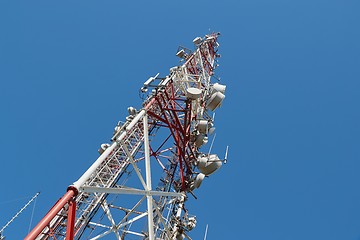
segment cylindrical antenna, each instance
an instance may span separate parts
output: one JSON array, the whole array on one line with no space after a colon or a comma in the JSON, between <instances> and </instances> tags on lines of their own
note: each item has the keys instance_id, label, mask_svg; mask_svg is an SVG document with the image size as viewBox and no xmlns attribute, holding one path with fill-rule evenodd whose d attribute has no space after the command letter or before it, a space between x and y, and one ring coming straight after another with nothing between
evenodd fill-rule
<instances>
[{"instance_id":1,"label":"cylindrical antenna","mask_svg":"<svg viewBox=\"0 0 360 240\"><path fill-rule=\"evenodd\" d=\"M229 146L227 146L226 149L224 160L224 164L228 163L227 162L228 152Z\"/></svg>"},{"instance_id":2,"label":"cylindrical antenna","mask_svg":"<svg viewBox=\"0 0 360 240\"><path fill-rule=\"evenodd\" d=\"M207 223L205 231L204 240L206 240L207 236L208 229L208 225Z\"/></svg>"}]
</instances>

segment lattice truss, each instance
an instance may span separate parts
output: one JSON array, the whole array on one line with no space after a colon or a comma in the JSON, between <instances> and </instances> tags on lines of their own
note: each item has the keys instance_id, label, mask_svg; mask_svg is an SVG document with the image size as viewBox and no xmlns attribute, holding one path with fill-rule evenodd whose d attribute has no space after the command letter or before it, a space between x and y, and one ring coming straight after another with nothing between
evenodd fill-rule
<instances>
[{"instance_id":1,"label":"lattice truss","mask_svg":"<svg viewBox=\"0 0 360 240\"><path fill-rule=\"evenodd\" d=\"M100 156L82 176L68 188L68 192L59 200L44 218L25 239L98 239L104 237L120 239L191 239L189 233L196 225L196 218L188 212L186 203L189 193L193 195L193 191L200 186L203 179L218 169L226 158L221 161L216 154L202 153L200 148L208 142L208 137L214 130L212 112L223 103L225 86L211 83L216 65L218 32L194 39L195 48L193 52L185 48L180 47L176 55L181 58L181 65L170 69L170 74L164 78L154 77L145 82L141 91L145 97L142 109L138 111L130 106L126 121L117 125L109 144L102 144L99 150ZM156 186L153 190L152 183L153 178Z\"/></svg>"}]
</instances>

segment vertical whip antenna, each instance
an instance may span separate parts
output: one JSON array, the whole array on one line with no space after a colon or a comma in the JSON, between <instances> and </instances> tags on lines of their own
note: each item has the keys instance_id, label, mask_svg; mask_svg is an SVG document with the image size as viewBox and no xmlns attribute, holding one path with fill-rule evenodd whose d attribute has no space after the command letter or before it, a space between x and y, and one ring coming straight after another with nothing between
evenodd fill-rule
<instances>
[{"instance_id":1,"label":"vertical whip antenna","mask_svg":"<svg viewBox=\"0 0 360 240\"><path fill-rule=\"evenodd\" d=\"M208 239L207 238L208 226L208 225L207 223L204 236L204 240Z\"/></svg>"},{"instance_id":2,"label":"vertical whip antenna","mask_svg":"<svg viewBox=\"0 0 360 240\"><path fill-rule=\"evenodd\" d=\"M215 133L213 138L209 149L208 156L210 155L214 142L216 137L216 133Z\"/></svg>"},{"instance_id":3,"label":"vertical whip antenna","mask_svg":"<svg viewBox=\"0 0 360 240\"><path fill-rule=\"evenodd\" d=\"M226 149L224 160L224 164L226 164L227 163L228 153L229 146L227 146Z\"/></svg>"}]
</instances>

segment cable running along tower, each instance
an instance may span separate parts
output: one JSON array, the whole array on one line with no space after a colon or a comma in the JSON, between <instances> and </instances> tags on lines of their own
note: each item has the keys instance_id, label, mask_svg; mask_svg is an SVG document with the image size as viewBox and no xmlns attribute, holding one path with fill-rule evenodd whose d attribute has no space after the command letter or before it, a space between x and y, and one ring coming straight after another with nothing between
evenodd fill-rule
<instances>
[{"instance_id":1,"label":"cable running along tower","mask_svg":"<svg viewBox=\"0 0 360 240\"><path fill-rule=\"evenodd\" d=\"M191 239L189 232L196 226L196 217L187 209L186 199L194 196L194 190L200 186L205 177L210 175L221 167L222 163L226 161L227 149L224 160L214 154L201 152L201 147L208 142L208 138L214 131L214 111L223 102L226 85L210 82L214 78L214 70L217 65L218 32L193 39L195 47L194 51L180 46L176 55L181 58L180 65L170 69L169 75L163 78L157 76L147 79L140 91L144 99L142 109L128 108L129 114L124 122L119 122L116 127L109 143L102 144L99 150L100 156L77 181L70 185L65 193L25 239L97 239L108 236L112 239L148 239L152 240L183 239Z\"/></svg>"}]
</instances>

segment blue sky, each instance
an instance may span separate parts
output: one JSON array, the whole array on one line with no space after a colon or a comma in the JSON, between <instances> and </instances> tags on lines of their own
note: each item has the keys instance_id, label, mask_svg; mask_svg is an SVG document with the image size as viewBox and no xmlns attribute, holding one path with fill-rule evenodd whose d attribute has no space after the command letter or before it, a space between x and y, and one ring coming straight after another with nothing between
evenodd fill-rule
<instances>
[{"instance_id":1,"label":"blue sky","mask_svg":"<svg viewBox=\"0 0 360 240\"><path fill-rule=\"evenodd\" d=\"M175 53L179 45L192 47L192 39L214 31L220 31L220 66L217 73L228 87L225 102L216 117L217 138L213 151L222 155L226 145L230 145L229 163L205 181L198 191L198 201L193 204L192 213L197 215L198 226L192 235L194 239L202 239L206 224L209 224L208 239L281 240L360 240L360 113L359 109L360 97L360 2L355 0L337 1L306 0L300 1L266 1L262 0L220 1L78 1L13 1L1 0L0 5L0 133L1 171L0 226L4 225L37 191L41 191L34 210L34 225L66 190L91 164L98 155L97 150L100 144L108 140L118 120L125 120L127 106L141 107L138 91L145 80L159 72L164 76L168 74L168 69L178 63ZM27 234L32 208L32 204L4 233L10 239L20 239Z\"/></svg>"}]
</instances>

